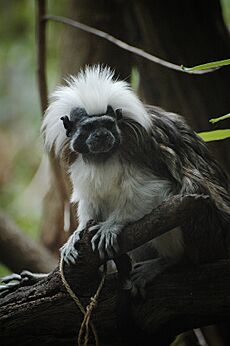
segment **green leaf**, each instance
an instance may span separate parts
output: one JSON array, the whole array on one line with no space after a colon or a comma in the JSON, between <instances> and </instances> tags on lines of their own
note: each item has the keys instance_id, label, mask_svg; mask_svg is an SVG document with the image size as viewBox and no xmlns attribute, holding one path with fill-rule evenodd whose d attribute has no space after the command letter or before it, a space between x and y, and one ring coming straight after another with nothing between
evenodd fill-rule
<instances>
[{"instance_id":1,"label":"green leaf","mask_svg":"<svg viewBox=\"0 0 230 346\"><path fill-rule=\"evenodd\" d=\"M213 141L227 139L225 138L230 138L230 129L224 129L220 130L210 131L198 133L196 134L201 137L205 142Z\"/></svg>"},{"instance_id":2,"label":"green leaf","mask_svg":"<svg viewBox=\"0 0 230 346\"><path fill-rule=\"evenodd\" d=\"M211 119L208 121L211 122L213 124L226 119L230 118L230 113L229 113L225 115L223 115L223 116Z\"/></svg>"},{"instance_id":3,"label":"green leaf","mask_svg":"<svg viewBox=\"0 0 230 346\"><path fill-rule=\"evenodd\" d=\"M223 59L225 60L216 61L203 64L195 66L189 68L187 67L181 66L182 70L189 71L187 72L192 71L204 70L209 69L216 68L228 65L230 65L230 59Z\"/></svg>"}]
</instances>

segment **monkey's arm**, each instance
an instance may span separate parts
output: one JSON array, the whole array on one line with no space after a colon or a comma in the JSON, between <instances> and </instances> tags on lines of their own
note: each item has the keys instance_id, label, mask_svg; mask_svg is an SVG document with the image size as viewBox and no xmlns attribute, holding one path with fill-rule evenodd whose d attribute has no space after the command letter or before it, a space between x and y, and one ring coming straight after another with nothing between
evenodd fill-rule
<instances>
[{"instance_id":1,"label":"monkey's arm","mask_svg":"<svg viewBox=\"0 0 230 346\"><path fill-rule=\"evenodd\" d=\"M83 200L81 200L78 204L78 216L79 224L77 228L67 241L62 247L60 251L61 251L61 255L66 263L70 263L70 261L73 265L77 260L77 258L81 255L78 248L78 243L80 240L82 235L82 231L90 225L96 218L94 211L87 201Z\"/></svg>"}]
</instances>

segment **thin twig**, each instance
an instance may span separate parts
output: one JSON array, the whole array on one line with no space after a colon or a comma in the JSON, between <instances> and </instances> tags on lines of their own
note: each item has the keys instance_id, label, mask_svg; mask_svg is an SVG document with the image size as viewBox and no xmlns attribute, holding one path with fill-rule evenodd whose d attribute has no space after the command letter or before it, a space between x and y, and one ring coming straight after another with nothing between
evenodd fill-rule
<instances>
[{"instance_id":1,"label":"thin twig","mask_svg":"<svg viewBox=\"0 0 230 346\"><path fill-rule=\"evenodd\" d=\"M39 92L41 108L42 115L43 115L47 106L48 102L48 94L47 89L46 72L45 74L46 66L46 32L45 34L46 28L46 24L47 23L42 20L45 15L46 7L46 1L44 0L37 0L37 17L36 15L37 21L37 75Z\"/></svg>"},{"instance_id":2,"label":"thin twig","mask_svg":"<svg viewBox=\"0 0 230 346\"><path fill-rule=\"evenodd\" d=\"M37 0L37 17L36 15L37 23L37 72L40 101L42 116L44 115L48 104L48 92L47 88L46 65L46 23L43 19L46 13L46 0ZM64 214L64 203L69 199L62 171L60 166L60 162L56 159L54 154L52 151L49 155L49 160L52 173L53 173L54 183L56 187L56 191L59 193L61 206L60 207L60 212Z\"/></svg>"},{"instance_id":3,"label":"thin twig","mask_svg":"<svg viewBox=\"0 0 230 346\"><path fill-rule=\"evenodd\" d=\"M188 71L182 68L182 66L166 61L160 58L150 54L139 48L133 46L125 42L120 40L109 34L103 31L87 25L71 19L65 17L52 15L46 15L42 17L45 21L49 20L65 24L79 29L97 36L102 38L125 50L140 56L148 60L161 65L168 68L184 73L193 74L203 74L215 71L216 69L199 70L193 71Z\"/></svg>"}]
</instances>

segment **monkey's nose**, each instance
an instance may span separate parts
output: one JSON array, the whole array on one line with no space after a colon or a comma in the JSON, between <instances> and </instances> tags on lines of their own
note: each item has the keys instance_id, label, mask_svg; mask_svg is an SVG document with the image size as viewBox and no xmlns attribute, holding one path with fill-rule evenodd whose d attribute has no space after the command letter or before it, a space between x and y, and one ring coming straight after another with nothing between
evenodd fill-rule
<instances>
[{"instance_id":1,"label":"monkey's nose","mask_svg":"<svg viewBox=\"0 0 230 346\"><path fill-rule=\"evenodd\" d=\"M107 138L109 134L109 132L105 129L100 129L96 130L94 134L95 138Z\"/></svg>"}]
</instances>

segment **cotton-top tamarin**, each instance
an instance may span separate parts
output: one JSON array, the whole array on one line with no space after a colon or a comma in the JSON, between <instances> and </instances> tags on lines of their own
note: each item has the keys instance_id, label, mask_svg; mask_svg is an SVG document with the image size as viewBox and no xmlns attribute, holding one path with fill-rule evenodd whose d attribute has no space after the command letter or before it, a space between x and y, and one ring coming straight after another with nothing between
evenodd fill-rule
<instances>
[{"instance_id":1,"label":"cotton-top tamarin","mask_svg":"<svg viewBox=\"0 0 230 346\"><path fill-rule=\"evenodd\" d=\"M75 245L79 238L79 233L89 220L95 220L98 224L92 227L92 231L97 231L92 240L92 248L98 250L101 258L112 258L118 250L117 236L127 223L132 223L150 212L168 197L175 194L198 193L209 195L212 202L216 223L229 208L230 203L228 178L210 154L205 144L188 126L182 117L173 113L169 113L157 107L144 105L126 82L114 79L114 73L107 67L94 66L87 67L77 75L69 78L66 86L59 86L53 94L42 125L42 130L47 150L54 149L57 156L61 156L64 150L68 149L73 158L69 167L69 172L73 187L71 201L78 204L78 214L79 226L61 250L61 254L66 262L75 262L78 255ZM152 241L152 245L161 257L173 261L181 257L187 251L182 228L176 228ZM203 215L207 230L216 225L211 215ZM189 223L194 227L199 228L199 220L190 220L186 226L189 228ZM148 263L149 277L154 264ZM224 221L221 227L225 228Z\"/></svg>"}]
</instances>

